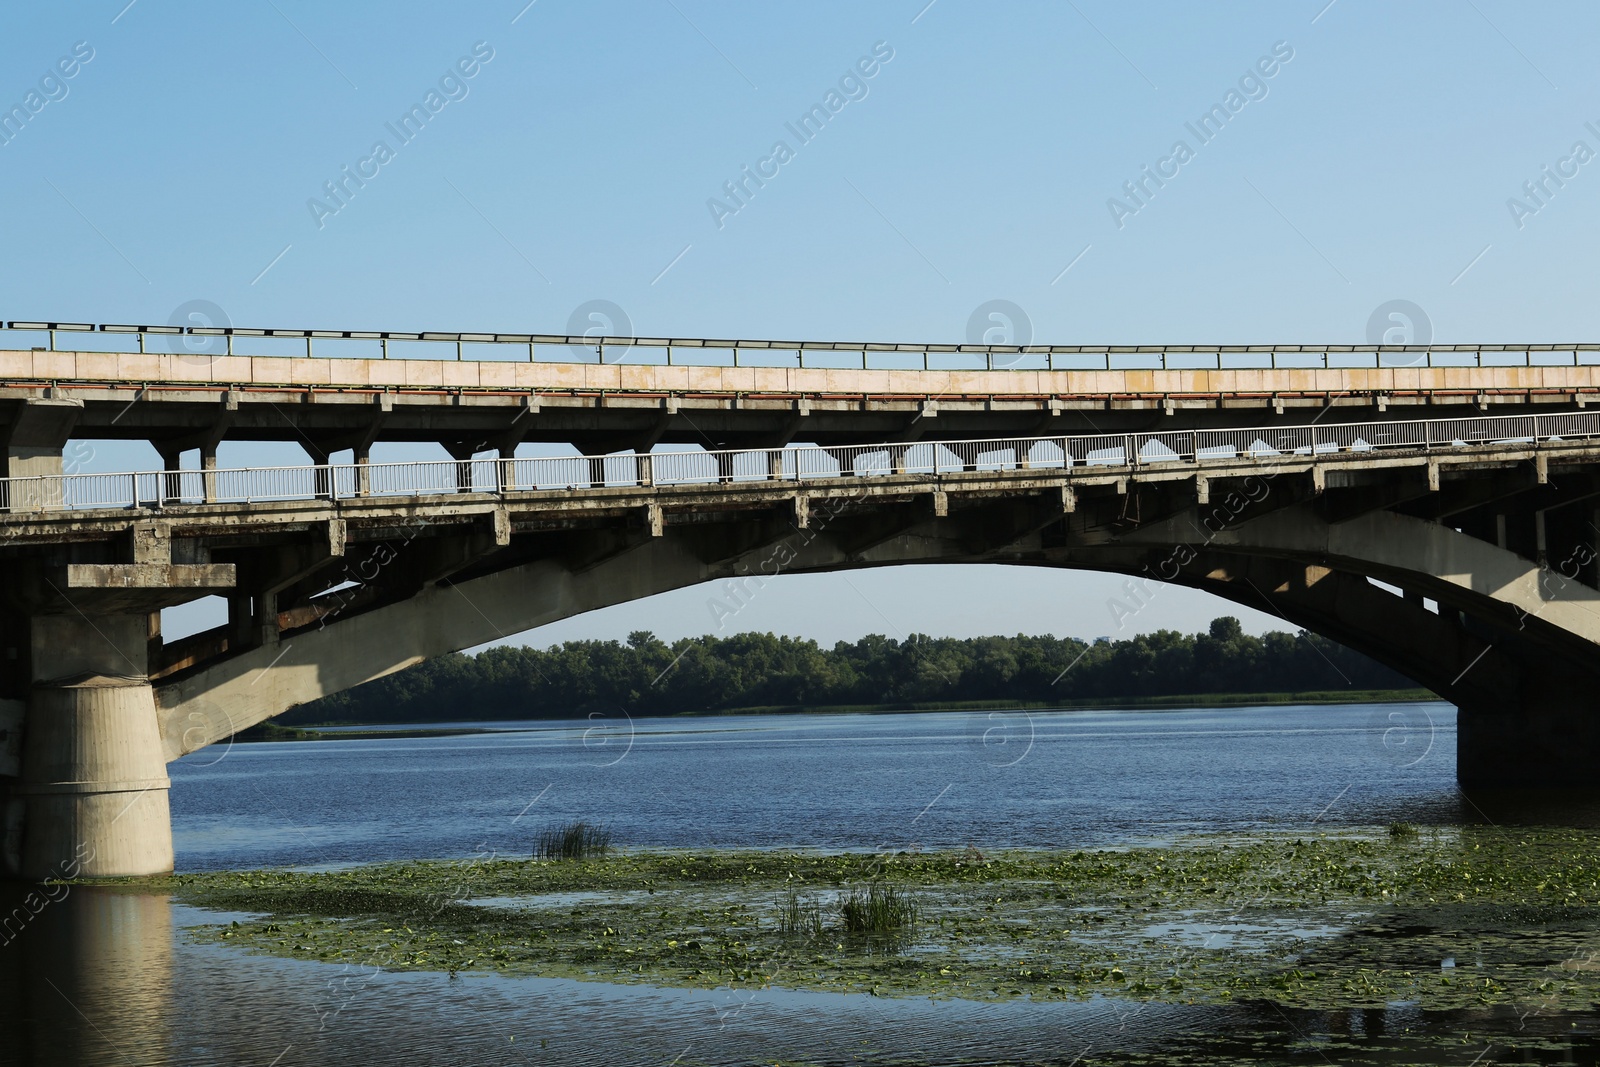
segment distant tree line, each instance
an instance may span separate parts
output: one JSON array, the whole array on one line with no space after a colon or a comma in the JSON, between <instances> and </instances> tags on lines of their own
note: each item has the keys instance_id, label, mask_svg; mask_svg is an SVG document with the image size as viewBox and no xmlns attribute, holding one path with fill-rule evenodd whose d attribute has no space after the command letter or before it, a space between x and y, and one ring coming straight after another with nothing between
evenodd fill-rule
<instances>
[{"instance_id":1,"label":"distant tree line","mask_svg":"<svg viewBox=\"0 0 1600 1067\"><path fill-rule=\"evenodd\" d=\"M342 722L374 723L583 717L593 712L650 716L735 709L898 705L980 701L1055 702L1143 699L1182 695L1273 693L1412 688L1414 683L1369 658L1310 632L1246 635L1234 617L1215 618L1206 633L1186 635L1169 629L1119 640L1082 641L1048 636L936 638L916 633L903 642L876 634L824 648L814 641L756 633L681 639L668 645L649 632L635 632L625 641L575 641L548 648L496 647L473 655L451 654L292 710L276 721L287 724Z\"/></svg>"}]
</instances>

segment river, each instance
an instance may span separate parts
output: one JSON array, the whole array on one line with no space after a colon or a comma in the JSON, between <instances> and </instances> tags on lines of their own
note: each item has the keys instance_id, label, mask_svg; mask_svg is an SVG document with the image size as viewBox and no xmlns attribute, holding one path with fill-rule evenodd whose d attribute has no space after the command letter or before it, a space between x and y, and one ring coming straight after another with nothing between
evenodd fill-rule
<instances>
[{"instance_id":1,"label":"river","mask_svg":"<svg viewBox=\"0 0 1600 1067\"><path fill-rule=\"evenodd\" d=\"M279 865L326 867L381 860L528 855L541 828L579 817L607 825L621 846L860 849L1102 847L1172 841L1193 834L1411 824L1444 825L1553 814L1463 796L1454 784L1455 710L1444 703L1190 710L735 716L474 724L490 732L453 736L215 745L171 766L174 833L180 872ZM1412 1012L1290 1013L1243 1007L1146 1006L1119 1002L983 1004L815 993L684 990L498 976L374 973L309 961L264 958L188 937L186 928L218 917L157 895L58 887L53 901L0 948L0 1061L23 1064L312 1064L434 1063L1063 1062L1090 1050L1165 1059L1187 1033L1232 1033L1291 1062L1329 1062L1301 1047L1307 1033L1360 1044L1368 1035L1517 1027L1515 1015L1485 1011L1467 1019ZM1572 1048L1595 1039L1590 1018L1534 1020ZM1593 808L1583 805L1562 817L1593 825Z\"/></svg>"}]
</instances>

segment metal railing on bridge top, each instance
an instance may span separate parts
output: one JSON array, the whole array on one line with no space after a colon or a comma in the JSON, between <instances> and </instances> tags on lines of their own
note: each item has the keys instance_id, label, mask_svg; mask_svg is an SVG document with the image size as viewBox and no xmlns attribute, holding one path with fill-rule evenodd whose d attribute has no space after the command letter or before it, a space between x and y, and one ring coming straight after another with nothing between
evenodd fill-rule
<instances>
[{"instance_id":1,"label":"metal railing on bridge top","mask_svg":"<svg viewBox=\"0 0 1600 1067\"><path fill-rule=\"evenodd\" d=\"M756 367L798 367L948 370L1080 370L1554 366L1600 365L1600 344L1328 345L1013 345L799 341L534 334L255 329L241 327L130 325L0 320L0 331L30 335L46 344L15 346L39 350L152 352L205 360L227 355L329 355L356 358L451 358L459 360ZM240 339L253 348L278 347L280 351L239 351L235 345Z\"/></svg>"},{"instance_id":2,"label":"metal railing on bridge top","mask_svg":"<svg viewBox=\"0 0 1600 1067\"><path fill-rule=\"evenodd\" d=\"M932 441L744 450L625 453L599 456L537 457L114 473L81 473L0 479L0 506L14 513L61 509L134 508L194 504L422 496L467 492L491 493L761 482L806 482L905 474L936 475L961 472L1090 467L1145 467L1299 455L1318 456L1398 450L1429 451L1490 444L1519 444L1600 437L1600 411L1430 420L959 441Z\"/></svg>"}]
</instances>

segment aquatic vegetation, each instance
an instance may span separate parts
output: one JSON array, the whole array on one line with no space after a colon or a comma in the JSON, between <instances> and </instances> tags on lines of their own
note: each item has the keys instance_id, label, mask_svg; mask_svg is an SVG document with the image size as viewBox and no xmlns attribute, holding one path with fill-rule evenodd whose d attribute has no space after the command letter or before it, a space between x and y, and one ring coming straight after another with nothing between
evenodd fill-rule
<instances>
[{"instance_id":1,"label":"aquatic vegetation","mask_svg":"<svg viewBox=\"0 0 1600 1067\"><path fill-rule=\"evenodd\" d=\"M1390 837L1397 840L1417 837L1419 831L1414 825L1403 821L1398 821L1388 824L1387 831Z\"/></svg>"},{"instance_id":2,"label":"aquatic vegetation","mask_svg":"<svg viewBox=\"0 0 1600 1067\"><path fill-rule=\"evenodd\" d=\"M803 898L796 891L790 891L787 895L779 897L777 927L782 936L820 938L824 932L821 903L815 900Z\"/></svg>"},{"instance_id":3,"label":"aquatic vegetation","mask_svg":"<svg viewBox=\"0 0 1600 1067\"><path fill-rule=\"evenodd\" d=\"M578 820L564 825L544 830L538 835L534 852L535 859L569 860L603 856L610 851L613 835L609 829Z\"/></svg>"},{"instance_id":4,"label":"aquatic vegetation","mask_svg":"<svg viewBox=\"0 0 1600 1067\"><path fill-rule=\"evenodd\" d=\"M902 934L917 924L918 904L909 892L891 885L875 883L865 888L850 891L838 904L844 930L851 934Z\"/></svg>"},{"instance_id":5,"label":"aquatic vegetation","mask_svg":"<svg viewBox=\"0 0 1600 1067\"><path fill-rule=\"evenodd\" d=\"M1256 1001L1328 1010L1407 1002L1424 1009L1585 1010L1600 999L1600 831L1502 827L1419 830L1399 847L1385 826L1359 833L1198 838L1172 847L1113 850L882 853L615 851L584 863L416 862L316 872L277 870L182 875L164 882L182 902L246 915L191 934L255 952L396 970L483 971L710 988L763 986L987 999L1079 999L1098 995L1179 1003ZM863 936L849 931L891 928L896 934Z\"/></svg>"}]
</instances>

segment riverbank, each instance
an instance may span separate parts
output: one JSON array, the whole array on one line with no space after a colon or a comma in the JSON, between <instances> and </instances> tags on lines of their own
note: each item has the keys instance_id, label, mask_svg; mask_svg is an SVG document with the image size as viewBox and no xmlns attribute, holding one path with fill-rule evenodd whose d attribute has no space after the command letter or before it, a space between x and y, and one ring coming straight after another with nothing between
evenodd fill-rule
<instances>
[{"instance_id":1,"label":"riverbank","mask_svg":"<svg viewBox=\"0 0 1600 1067\"><path fill-rule=\"evenodd\" d=\"M244 916L197 929L193 936L261 953L383 970L477 971L683 987L753 989L769 986L882 995L1079 1000L1098 995L1175 1003L1225 1003L1251 999L1325 1011L1408 1002L1428 1011L1511 1004L1547 1012L1588 1008L1600 995L1600 831L1479 827L1421 830L1401 825L1363 832L1242 838L1208 837L1165 848L1086 851L827 853L724 851L636 851L570 862L508 859L390 864L322 872L279 870L183 875L137 888L170 890L178 901ZM874 930L859 929L873 887L906 907L870 913L908 921Z\"/></svg>"},{"instance_id":2,"label":"riverbank","mask_svg":"<svg viewBox=\"0 0 1600 1067\"><path fill-rule=\"evenodd\" d=\"M307 727L283 726L267 721L248 728L233 735L232 740L244 742L312 741L343 740L404 739L458 736L496 733L500 731L478 727L407 727L403 726L354 729L328 730L320 728L342 724L319 724Z\"/></svg>"},{"instance_id":3,"label":"riverbank","mask_svg":"<svg viewBox=\"0 0 1600 1067\"><path fill-rule=\"evenodd\" d=\"M1334 690L1321 691L1183 694L1143 698L1114 697L1059 701L1019 701L987 700L798 706L758 706L693 712L701 716L769 714L885 714L923 712L1115 710L1177 710L1221 708L1297 706L1301 705L1435 702L1441 699L1431 691L1423 688L1400 689Z\"/></svg>"},{"instance_id":4,"label":"riverbank","mask_svg":"<svg viewBox=\"0 0 1600 1067\"><path fill-rule=\"evenodd\" d=\"M1147 699L1110 698L1047 702L988 700L811 706L755 706L650 716L642 714L630 716L636 719L795 714L889 714L941 712L1116 710L1186 710L1190 709L1435 702L1441 699L1427 689L1344 690L1270 693L1186 694ZM498 732L494 728L417 726L329 721L286 726L268 721L234 735L238 741L279 741L429 737ZM567 715L504 721L569 721L577 716ZM478 708L469 715L473 723L489 721ZM438 711L431 722L449 721L448 712ZM627 717L620 713L603 717L606 722ZM359 730L343 729L329 733L328 727L363 727Z\"/></svg>"}]
</instances>

